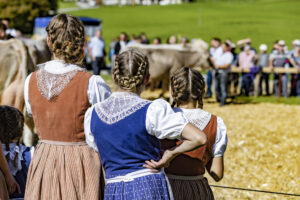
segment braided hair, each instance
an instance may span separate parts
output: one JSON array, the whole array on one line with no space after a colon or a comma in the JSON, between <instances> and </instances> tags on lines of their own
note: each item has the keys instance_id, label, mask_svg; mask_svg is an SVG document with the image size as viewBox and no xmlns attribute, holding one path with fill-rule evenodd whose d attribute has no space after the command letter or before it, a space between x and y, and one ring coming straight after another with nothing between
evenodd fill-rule
<instances>
[{"instance_id":1,"label":"braided hair","mask_svg":"<svg viewBox=\"0 0 300 200\"><path fill-rule=\"evenodd\" d=\"M22 113L17 109L13 107L7 106L0 106L0 141L5 145L6 151L9 151L9 144L13 142L15 140L17 140L17 145L19 145L20 138L22 137L24 124L24 117ZM16 160L18 156L16 156L14 162L15 167L17 165ZM5 158L9 161L9 155Z\"/></svg>"},{"instance_id":2,"label":"braided hair","mask_svg":"<svg viewBox=\"0 0 300 200\"><path fill-rule=\"evenodd\" d=\"M149 65L148 58L141 52L135 49L131 49L123 52L116 57L115 62L115 66L113 70L113 77L115 84L121 88L121 89L126 90L132 92L140 92L141 86L143 86L145 79L149 77Z\"/></svg>"},{"instance_id":3,"label":"braided hair","mask_svg":"<svg viewBox=\"0 0 300 200\"><path fill-rule=\"evenodd\" d=\"M171 88L173 93L173 97L174 101L172 107L176 106L180 106L181 104L189 102L191 100L193 100L194 104L194 106L199 108L203 108L203 98L205 91L205 82L203 77L199 71L187 67L183 67L175 71L171 77Z\"/></svg>"},{"instance_id":4,"label":"braided hair","mask_svg":"<svg viewBox=\"0 0 300 200\"><path fill-rule=\"evenodd\" d=\"M85 42L85 34L84 27L81 21L76 17L70 15L64 14L59 14L52 18L49 24L46 28L47 34L48 34L49 46L50 51L58 58L63 60L67 63L76 64L81 65L85 56L84 49L83 49Z\"/></svg>"}]
</instances>

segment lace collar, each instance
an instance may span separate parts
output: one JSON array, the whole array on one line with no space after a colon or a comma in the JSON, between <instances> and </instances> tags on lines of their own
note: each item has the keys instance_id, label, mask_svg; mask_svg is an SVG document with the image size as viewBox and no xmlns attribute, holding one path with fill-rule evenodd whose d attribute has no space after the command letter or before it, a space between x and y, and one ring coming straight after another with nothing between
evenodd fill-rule
<instances>
[{"instance_id":1,"label":"lace collar","mask_svg":"<svg viewBox=\"0 0 300 200\"><path fill-rule=\"evenodd\" d=\"M180 109L184 114L188 120L188 121L201 130L202 130L206 127L209 122L211 118L211 114L208 112L201 109Z\"/></svg>"},{"instance_id":2,"label":"lace collar","mask_svg":"<svg viewBox=\"0 0 300 200\"><path fill-rule=\"evenodd\" d=\"M75 70L78 71L84 71L86 70L82 68L77 65L73 64L64 63L64 61L60 60L52 60L45 63L37 65L39 69L43 69L48 72L54 74L62 74L70 72Z\"/></svg>"},{"instance_id":3,"label":"lace collar","mask_svg":"<svg viewBox=\"0 0 300 200\"><path fill-rule=\"evenodd\" d=\"M37 78L37 85L40 92L42 96L44 96L47 100L51 100L58 96L79 71L85 71L85 69L73 64L66 64L62 61L58 60L53 60L40 65L38 65L39 69L36 74Z\"/></svg>"},{"instance_id":4,"label":"lace collar","mask_svg":"<svg viewBox=\"0 0 300 200\"><path fill-rule=\"evenodd\" d=\"M150 103L150 101L143 99L138 95L134 93L126 92L115 92L108 98L104 101L100 103L95 106L95 110L98 116L101 120L107 124L113 124L121 120L134 113L146 105Z\"/></svg>"}]
</instances>

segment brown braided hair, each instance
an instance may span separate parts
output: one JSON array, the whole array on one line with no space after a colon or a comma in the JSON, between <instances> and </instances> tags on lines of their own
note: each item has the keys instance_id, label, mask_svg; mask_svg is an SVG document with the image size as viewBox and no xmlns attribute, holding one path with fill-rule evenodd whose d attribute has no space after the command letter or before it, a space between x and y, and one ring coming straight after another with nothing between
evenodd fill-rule
<instances>
[{"instance_id":1,"label":"brown braided hair","mask_svg":"<svg viewBox=\"0 0 300 200\"><path fill-rule=\"evenodd\" d=\"M83 49L85 41L85 34L84 27L81 21L76 17L70 15L64 14L59 14L52 18L49 24L46 28L47 34L48 34L49 46L50 51L58 58L63 60L67 63L81 65L85 56L84 49Z\"/></svg>"},{"instance_id":2,"label":"brown braided hair","mask_svg":"<svg viewBox=\"0 0 300 200\"><path fill-rule=\"evenodd\" d=\"M126 51L125 51L120 54L116 57L115 64L115 66L113 70L113 77L115 84L121 88L121 89L136 93L140 92L141 86L143 86L145 79L149 77L149 65L148 58L141 52L135 49L131 49Z\"/></svg>"},{"instance_id":3,"label":"brown braided hair","mask_svg":"<svg viewBox=\"0 0 300 200\"><path fill-rule=\"evenodd\" d=\"M19 145L20 138L22 137L24 124L24 117L22 113L17 109L13 107L7 106L0 106L0 141L5 145L6 151L9 151L9 144L13 142L15 140L17 140L17 145ZM17 164L16 161L18 156L16 155L14 162L14 163L15 168ZM5 157L8 161L10 160L9 155Z\"/></svg>"},{"instance_id":4,"label":"brown braided hair","mask_svg":"<svg viewBox=\"0 0 300 200\"><path fill-rule=\"evenodd\" d=\"M181 104L189 102L191 100L193 100L194 104L194 106L199 108L203 108L203 98L205 91L205 82L203 77L200 72L194 69L192 69L188 67L183 67L175 71L171 77L171 88L173 93L173 97L174 101L172 106L180 106Z\"/></svg>"}]
</instances>

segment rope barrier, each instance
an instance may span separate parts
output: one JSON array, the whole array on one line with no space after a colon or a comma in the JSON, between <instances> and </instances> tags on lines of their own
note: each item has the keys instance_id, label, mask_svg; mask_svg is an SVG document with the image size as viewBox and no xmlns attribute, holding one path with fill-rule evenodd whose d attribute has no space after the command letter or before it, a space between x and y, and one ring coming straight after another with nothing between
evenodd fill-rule
<instances>
[{"instance_id":1,"label":"rope barrier","mask_svg":"<svg viewBox=\"0 0 300 200\"><path fill-rule=\"evenodd\" d=\"M231 187L227 186L215 185L209 185L212 187L227 189L239 190L253 192L267 193L271 194L280 195L284 195L291 196L300 197L300 194L296 194L286 193L279 192L267 191L263 190L249 189L245 188Z\"/></svg>"}]
</instances>

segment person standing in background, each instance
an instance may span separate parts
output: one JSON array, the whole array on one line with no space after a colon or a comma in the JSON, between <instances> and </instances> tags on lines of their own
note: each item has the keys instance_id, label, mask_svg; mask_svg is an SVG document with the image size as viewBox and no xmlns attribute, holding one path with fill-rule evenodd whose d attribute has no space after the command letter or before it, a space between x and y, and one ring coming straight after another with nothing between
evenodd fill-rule
<instances>
[{"instance_id":1,"label":"person standing in background","mask_svg":"<svg viewBox=\"0 0 300 200\"><path fill-rule=\"evenodd\" d=\"M294 67L299 68L299 61L300 57L299 56L300 40L297 39L292 42L293 48L289 53L290 55L290 64ZM291 74L291 91L290 95L293 96L298 96L297 88L297 84L299 77L299 75L297 74Z\"/></svg>"},{"instance_id":2,"label":"person standing in background","mask_svg":"<svg viewBox=\"0 0 300 200\"><path fill-rule=\"evenodd\" d=\"M116 43L114 53L114 57L115 57L125 48L128 43L128 37L126 33L124 32L123 32L120 34L119 41Z\"/></svg>"},{"instance_id":3,"label":"person standing in background","mask_svg":"<svg viewBox=\"0 0 300 200\"><path fill-rule=\"evenodd\" d=\"M211 47L209 51L210 55L211 58L215 60L222 55L223 51L221 45L221 40L219 38L215 37L214 37L211 42L212 47ZM207 85L207 89L206 98L210 98L212 96L212 92L211 88L213 77L213 69L209 70L208 69L206 80Z\"/></svg>"},{"instance_id":4,"label":"person standing in background","mask_svg":"<svg viewBox=\"0 0 300 200\"><path fill-rule=\"evenodd\" d=\"M155 37L153 40L153 44L155 44L156 45L161 44L161 38L159 37Z\"/></svg>"},{"instance_id":5,"label":"person standing in background","mask_svg":"<svg viewBox=\"0 0 300 200\"><path fill-rule=\"evenodd\" d=\"M298 69L298 73L300 69L300 42L299 40L294 44L294 48L293 51L291 55L290 62L292 65L294 67ZM299 97L300 97L300 74L292 74L292 90L291 95L293 95Z\"/></svg>"},{"instance_id":6,"label":"person standing in background","mask_svg":"<svg viewBox=\"0 0 300 200\"><path fill-rule=\"evenodd\" d=\"M97 30L94 37L91 40L89 44L89 53L92 60L92 67L94 75L99 75L100 73L101 68L104 68L105 64L105 43L102 37L102 33L101 30Z\"/></svg>"},{"instance_id":7,"label":"person standing in background","mask_svg":"<svg viewBox=\"0 0 300 200\"><path fill-rule=\"evenodd\" d=\"M7 39L6 32L6 28L5 24L1 23L0 24L0 40L6 40Z\"/></svg>"},{"instance_id":8,"label":"person standing in background","mask_svg":"<svg viewBox=\"0 0 300 200\"><path fill-rule=\"evenodd\" d=\"M227 86L228 72L229 74L231 64L233 60L233 56L231 52L231 46L232 45L227 42L225 42L222 46L223 54L216 58L217 59L210 58L210 60L216 71L215 74L215 89L217 101L220 102L220 106L224 106L226 102L227 94Z\"/></svg>"},{"instance_id":9,"label":"person standing in background","mask_svg":"<svg viewBox=\"0 0 300 200\"><path fill-rule=\"evenodd\" d=\"M18 37L18 33L16 29L10 28L9 23L10 20L6 18L4 20L3 18L1 22L6 26L6 33L7 39L13 38L17 38Z\"/></svg>"},{"instance_id":10,"label":"person standing in background","mask_svg":"<svg viewBox=\"0 0 300 200\"><path fill-rule=\"evenodd\" d=\"M265 44L261 44L259 48L260 52L258 55L257 65L262 68L270 66L269 65L269 56L267 52L267 45ZM261 71L260 74L259 83L258 94L260 97L263 93L262 84L264 80L265 83L265 93L268 97L270 95L269 90L269 73L265 73Z\"/></svg>"},{"instance_id":11,"label":"person standing in background","mask_svg":"<svg viewBox=\"0 0 300 200\"><path fill-rule=\"evenodd\" d=\"M255 55L254 51L252 51L250 46L249 45L245 45L242 52L239 55L239 65L241 69L249 69L254 66L254 61ZM244 90L246 96L249 96L249 94L251 90L252 87L253 89L253 81L250 73L242 73L242 78L241 95Z\"/></svg>"},{"instance_id":12,"label":"person standing in background","mask_svg":"<svg viewBox=\"0 0 300 200\"><path fill-rule=\"evenodd\" d=\"M277 49L273 51L273 52L270 56L270 66L273 70L274 67L283 67L287 66L289 61L290 55L284 51L285 43L284 39L277 42ZM281 93L284 97L288 97L288 80L287 82L288 76L285 74L281 73L274 73L274 87L275 95L280 97Z\"/></svg>"}]
</instances>

